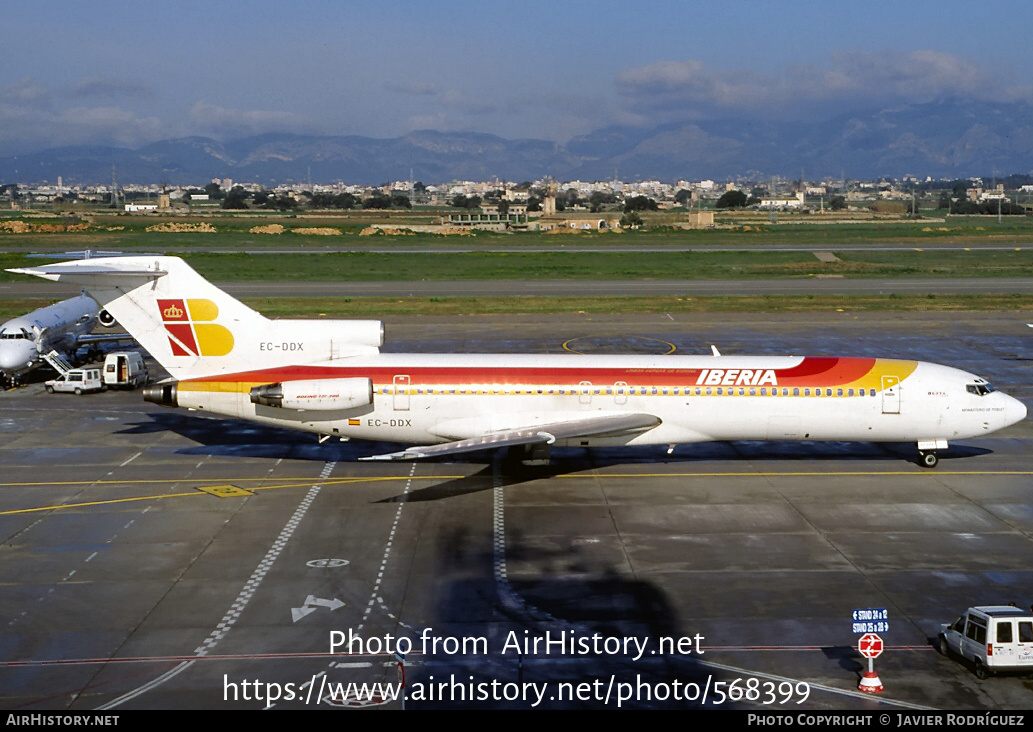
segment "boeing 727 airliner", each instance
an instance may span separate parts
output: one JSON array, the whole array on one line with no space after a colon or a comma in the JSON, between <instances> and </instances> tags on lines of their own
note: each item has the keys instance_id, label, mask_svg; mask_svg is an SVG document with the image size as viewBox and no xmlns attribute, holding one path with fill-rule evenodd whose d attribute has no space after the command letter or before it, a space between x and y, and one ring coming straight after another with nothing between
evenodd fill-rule
<instances>
[{"instance_id":1,"label":"boeing 727 airliner","mask_svg":"<svg viewBox=\"0 0 1033 732\"><path fill-rule=\"evenodd\" d=\"M670 445L715 440L815 440L915 442L923 466L934 467L949 441L983 436L1026 418L1026 406L973 374L933 363L876 358L733 356L450 355L382 354L383 326L378 320L269 320L210 284L179 257L123 257L66 262L11 271L82 285L172 376L144 391L151 402L312 432L320 436L408 443L415 446L366 459L404 460L518 445L533 459L547 459L550 446Z\"/></svg>"}]
</instances>

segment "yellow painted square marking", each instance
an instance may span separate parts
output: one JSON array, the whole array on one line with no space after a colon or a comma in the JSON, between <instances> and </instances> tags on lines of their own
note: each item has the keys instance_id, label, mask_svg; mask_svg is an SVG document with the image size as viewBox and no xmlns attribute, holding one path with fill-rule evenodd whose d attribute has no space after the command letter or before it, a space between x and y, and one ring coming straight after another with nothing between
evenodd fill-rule
<instances>
[{"instance_id":1,"label":"yellow painted square marking","mask_svg":"<svg viewBox=\"0 0 1033 732\"><path fill-rule=\"evenodd\" d=\"M228 484L225 485L198 486L197 490L219 497L236 497L254 495L253 492Z\"/></svg>"}]
</instances>

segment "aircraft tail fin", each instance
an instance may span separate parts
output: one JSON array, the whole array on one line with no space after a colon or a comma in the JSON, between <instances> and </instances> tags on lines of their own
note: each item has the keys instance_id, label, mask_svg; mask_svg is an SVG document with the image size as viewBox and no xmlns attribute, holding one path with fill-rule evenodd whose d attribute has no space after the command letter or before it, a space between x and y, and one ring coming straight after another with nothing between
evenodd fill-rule
<instances>
[{"instance_id":1,"label":"aircraft tail fin","mask_svg":"<svg viewBox=\"0 0 1033 732\"><path fill-rule=\"evenodd\" d=\"M95 258L10 270L51 280L79 284L176 379L192 378L300 363L315 363L361 352L377 351L382 342L382 324L378 321L307 321L269 320L203 278L184 261L176 257L140 256L136 257Z\"/></svg>"}]
</instances>

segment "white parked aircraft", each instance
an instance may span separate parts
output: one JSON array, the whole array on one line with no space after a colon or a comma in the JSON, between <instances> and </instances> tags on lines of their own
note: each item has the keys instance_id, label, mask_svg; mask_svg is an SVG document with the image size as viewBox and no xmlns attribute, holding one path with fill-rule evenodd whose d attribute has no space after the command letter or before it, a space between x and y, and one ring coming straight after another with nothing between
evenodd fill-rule
<instances>
[{"instance_id":1,"label":"white parked aircraft","mask_svg":"<svg viewBox=\"0 0 1033 732\"><path fill-rule=\"evenodd\" d=\"M934 467L948 441L981 436L1025 419L1026 406L971 373L933 363L875 358L736 356L465 355L382 354L383 328L381 321L268 320L206 281L178 257L125 257L68 262L10 271L81 284L167 369L173 378L144 390L149 401L316 433L322 439L333 436L418 444L368 459L411 459L519 444L534 458L547 457L550 445L579 446L673 444L720 440L837 440L916 442L923 466Z\"/></svg>"},{"instance_id":2,"label":"white parked aircraft","mask_svg":"<svg viewBox=\"0 0 1033 732\"><path fill-rule=\"evenodd\" d=\"M97 303L87 295L82 294L7 321L0 326L0 377L7 383L16 384L28 372L46 363L46 357L55 355L64 362L73 361L75 352L83 346L119 340L130 340L126 335L90 335L97 322L109 327L116 323L110 315L101 311Z\"/></svg>"}]
</instances>

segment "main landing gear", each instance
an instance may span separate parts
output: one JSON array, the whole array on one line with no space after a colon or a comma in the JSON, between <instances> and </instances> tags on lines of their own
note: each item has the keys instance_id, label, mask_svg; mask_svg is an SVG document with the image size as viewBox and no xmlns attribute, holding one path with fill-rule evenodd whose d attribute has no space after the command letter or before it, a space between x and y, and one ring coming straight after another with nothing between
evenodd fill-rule
<instances>
[{"instance_id":1,"label":"main landing gear","mask_svg":"<svg viewBox=\"0 0 1033 732\"><path fill-rule=\"evenodd\" d=\"M536 443L538 444L510 446L507 451L507 461L513 465L518 465L526 467L534 467L549 466L551 458L551 444Z\"/></svg>"}]
</instances>

